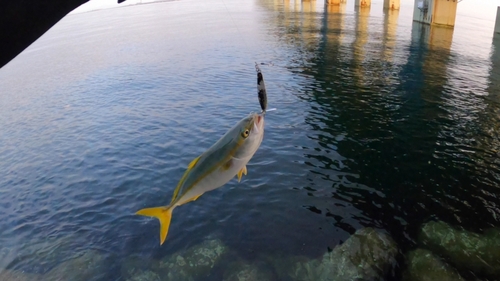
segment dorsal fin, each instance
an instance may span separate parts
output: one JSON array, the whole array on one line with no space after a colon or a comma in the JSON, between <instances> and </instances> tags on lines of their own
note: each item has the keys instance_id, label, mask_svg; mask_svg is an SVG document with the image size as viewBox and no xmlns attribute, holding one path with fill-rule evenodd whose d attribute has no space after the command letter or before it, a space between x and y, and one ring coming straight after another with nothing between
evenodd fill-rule
<instances>
[{"instance_id":1,"label":"dorsal fin","mask_svg":"<svg viewBox=\"0 0 500 281\"><path fill-rule=\"evenodd\" d=\"M196 164L199 160L201 156L200 156L196 158L188 165L188 170L192 169Z\"/></svg>"}]
</instances>

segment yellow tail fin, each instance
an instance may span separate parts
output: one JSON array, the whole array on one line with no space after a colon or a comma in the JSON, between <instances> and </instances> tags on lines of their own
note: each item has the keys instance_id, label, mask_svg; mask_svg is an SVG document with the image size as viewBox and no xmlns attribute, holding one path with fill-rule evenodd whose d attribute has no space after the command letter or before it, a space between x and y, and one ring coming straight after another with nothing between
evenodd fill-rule
<instances>
[{"instance_id":1,"label":"yellow tail fin","mask_svg":"<svg viewBox=\"0 0 500 281\"><path fill-rule=\"evenodd\" d=\"M136 212L137 215L141 215L145 216L156 217L160 222L160 244L161 246L164 242L166 238L171 220L172 212L173 208L168 206L166 207L160 207L148 208L142 209Z\"/></svg>"}]
</instances>

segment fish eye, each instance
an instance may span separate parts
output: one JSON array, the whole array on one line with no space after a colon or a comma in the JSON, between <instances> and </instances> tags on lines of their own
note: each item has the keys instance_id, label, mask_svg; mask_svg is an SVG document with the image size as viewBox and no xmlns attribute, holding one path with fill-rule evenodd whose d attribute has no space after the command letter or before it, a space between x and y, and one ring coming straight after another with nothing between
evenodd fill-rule
<instances>
[{"instance_id":1,"label":"fish eye","mask_svg":"<svg viewBox=\"0 0 500 281\"><path fill-rule=\"evenodd\" d=\"M247 129L243 132L242 132L241 136L242 134L242 137L247 138L249 135L249 130Z\"/></svg>"}]
</instances>

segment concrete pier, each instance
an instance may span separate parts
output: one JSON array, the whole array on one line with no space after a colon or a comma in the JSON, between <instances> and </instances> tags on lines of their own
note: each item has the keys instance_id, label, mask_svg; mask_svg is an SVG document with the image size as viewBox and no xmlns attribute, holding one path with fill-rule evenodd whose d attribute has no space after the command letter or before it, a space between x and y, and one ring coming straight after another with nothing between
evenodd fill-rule
<instances>
[{"instance_id":1,"label":"concrete pier","mask_svg":"<svg viewBox=\"0 0 500 281\"><path fill-rule=\"evenodd\" d=\"M339 5L344 4L348 1L346 0L326 0L326 4L329 5Z\"/></svg>"},{"instance_id":2,"label":"concrete pier","mask_svg":"<svg viewBox=\"0 0 500 281\"><path fill-rule=\"evenodd\" d=\"M346 4L345 0L344 2L339 2L341 3L337 5L333 4L328 4L325 8L325 12L327 12L327 14L345 14ZM342 21L343 20L339 21L342 22Z\"/></svg>"},{"instance_id":3,"label":"concrete pier","mask_svg":"<svg viewBox=\"0 0 500 281\"><path fill-rule=\"evenodd\" d=\"M415 0L414 7L414 11L413 20L419 22L434 25L441 25L443 26L454 27L455 23L456 13L458 2L458 0Z\"/></svg>"},{"instance_id":4,"label":"concrete pier","mask_svg":"<svg viewBox=\"0 0 500 281\"><path fill-rule=\"evenodd\" d=\"M370 7L371 5L371 0L355 0L355 6L360 7Z\"/></svg>"},{"instance_id":5,"label":"concrete pier","mask_svg":"<svg viewBox=\"0 0 500 281\"><path fill-rule=\"evenodd\" d=\"M400 0L384 0L384 4L383 6L384 10L388 9L393 10L399 10L400 8Z\"/></svg>"},{"instance_id":6,"label":"concrete pier","mask_svg":"<svg viewBox=\"0 0 500 281\"><path fill-rule=\"evenodd\" d=\"M494 33L496 36L500 35L500 6L498 6L497 9L496 19L495 24Z\"/></svg>"}]
</instances>

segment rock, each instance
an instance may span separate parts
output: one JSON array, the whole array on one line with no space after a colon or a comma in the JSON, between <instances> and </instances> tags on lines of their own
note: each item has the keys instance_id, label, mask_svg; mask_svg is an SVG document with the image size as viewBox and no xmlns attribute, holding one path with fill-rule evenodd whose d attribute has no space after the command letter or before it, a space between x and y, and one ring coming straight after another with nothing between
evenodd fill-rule
<instances>
[{"instance_id":1,"label":"rock","mask_svg":"<svg viewBox=\"0 0 500 281\"><path fill-rule=\"evenodd\" d=\"M308 281L322 281L333 280L337 281L368 280L383 280L389 271L396 263L395 259L398 252L397 245L390 236L378 232L371 228L360 229L342 244L329 253L325 253L322 258L308 261L295 261L288 273L288 277L293 280ZM283 269L276 269L278 273L283 272Z\"/></svg>"},{"instance_id":2,"label":"rock","mask_svg":"<svg viewBox=\"0 0 500 281\"><path fill-rule=\"evenodd\" d=\"M447 258L454 266L467 269L479 275L493 277L500 277L500 229L491 229L487 231L482 235L464 230L458 230L443 222L436 222L432 221L424 224L419 235L419 243L426 248L430 249L432 252Z\"/></svg>"},{"instance_id":3,"label":"rock","mask_svg":"<svg viewBox=\"0 0 500 281\"><path fill-rule=\"evenodd\" d=\"M16 254L14 250L10 248L4 247L0 247L0 269L6 268L8 267L10 263L14 261L16 257ZM1 273L1 269L0 271Z\"/></svg>"},{"instance_id":4,"label":"rock","mask_svg":"<svg viewBox=\"0 0 500 281\"><path fill-rule=\"evenodd\" d=\"M40 276L36 274L30 274L12 270L0 270L0 280L3 281L36 281L40 280Z\"/></svg>"},{"instance_id":5,"label":"rock","mask_svg":"<svg viewBox=\"0 0 500 281\"><path fill-rule=\"evenodd\" d=\"M278 280L288 280L291 278L294 280L308 280L312 274L308 269L312 268L316 270L320 263L320 261L316 259L312 260L310 258L303 256L277 256L273 257L264 257L260 258L267 261L274 266L274 270L278 276Z\"/></svg>"},{"instance_id":6,"label":"rock","mask_svg":"<svg viewBox=\"0 0 500 281\"><path fill-rule=\"evenodd\" d=\"M4 260L3 264L9 264L8 268L14 269L20 271L35 272L41 274L45 273L59 264L63 261L78 257L81 253L75 251L75 246L78 240L74 235L69 235L71 236L52 237L44 239L30 240L18 245L13 245L10 249L2 251L0 259Z\"/></svg>"},{"instance_id":7,"label":"rock","mask_svg":"<svg viewBox=\"0 0 500 281\"><path fill-rule=\"evenodd\" d=\"M153 262L152 260L140 257L141 256L130 256L125 259L122 263L121 268L121 274L124 279L130 281L137 281L142 280L140 281L153 280L160 280L159 275L151 270Z\"/></svg>"},{"instance_id":8,"label":"rock","mask_svg":"<svg viewBox=\"0 0 500 281\"><path fill-rule=\"evenodd\" d=\"M436 280L443 281L463 281L464 279L459 275L455 269L434 255L430 251L422 249L418 249L408 253L406 258L407 270L404 275L404 281L432 281Z\"/></svg>"},{"instance_id":9,"label":"rock","mask_svg":"<svg viewBox=\"0 0 500 281\"><path fill-rule=\"evenodd\" d=\"M295 281L295 280L311 281L315 280L322 281L319 277L324 270L321 266L321 260L315 260L311 260L306 262L297 262L290 267L289 266L288 277Z\"/></svg>"},{"instance_id":10,"label":"rock","mask_svg":"<svg viewBox=\"0 0 500 281\"><path fill-rule=\"evenodd\" d=\"M158 274L150 270L137 270L128 278L125 280L130 281L162 281L162 280Z\"/></svg>"},{"instance_id":11,"label":"rock","mask_svg":"<svg viewBox=\"0 0 500 281\"><path fill-rule=\"evenodd\" d=\"M104 257L96 251L88 251L81 255L80 257L68 260L60 264L45 274L42 279L44 281L69 281L67 280L78 281L103 280L108 268L108 264L105 264Z\"/></svg>"},{"instance_id":12,"label":"rock","mask_svg":"<svg viewBox=\"0 0 500 281\"><path fill-rule=\"evenodd\" d=\"M161 277L163 281L192 281L207 276L211 270L224 254L228 253L228 249L219 239L214 239L212 240L207 240L198 245L196 245L181 253L176 253L160 261L157 266L153 266L153 270Z\"/></svg>"},{"instance_id":13,"label":"rock","mask_svg":"<svg viewBox=\"0 0 500 281\"><path fill-rule=\"evenodd\" d=\"M276 280L276 279L271 269L267 267L262 264L256 263L251 263L249 264L242 261L238 261L232 263L228 265L228 269L224 273L223 281L267 281Z\"/></svg>"}]
</instances>

